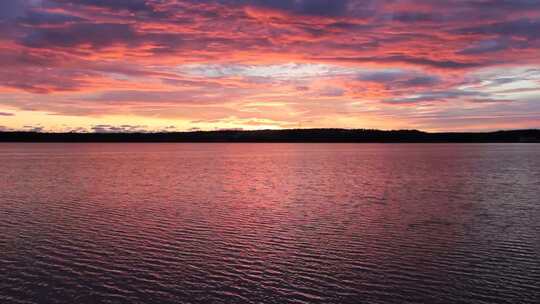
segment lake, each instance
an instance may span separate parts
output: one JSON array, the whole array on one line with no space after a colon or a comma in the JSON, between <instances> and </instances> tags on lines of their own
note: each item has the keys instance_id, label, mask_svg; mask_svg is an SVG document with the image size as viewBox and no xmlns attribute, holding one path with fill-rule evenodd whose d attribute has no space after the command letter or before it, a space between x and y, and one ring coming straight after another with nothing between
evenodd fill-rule
<instances>
[{"instance_id":1,"label":"lake","mask_svg":"<svg viewBox=\"0 0 540 304\"><path fill-rule=\"evenodd\" d=\"M0 144L0 303L382 303L538 303L540 296L540 144Z\"/></svg>"}]
</instances>

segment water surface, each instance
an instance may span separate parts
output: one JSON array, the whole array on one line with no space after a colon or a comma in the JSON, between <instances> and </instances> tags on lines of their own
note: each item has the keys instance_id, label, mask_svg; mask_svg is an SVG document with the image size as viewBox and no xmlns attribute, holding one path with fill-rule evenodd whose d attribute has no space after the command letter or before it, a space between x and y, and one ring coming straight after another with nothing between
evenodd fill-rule
<instances>
[{"instance_id":1,"label":"water surface","mask_svg":"<svg viewBox=\"0 0 540 304\"><path fill-rule=\"evenodd\" d=\"M540 145L530 144L0 144L0 303L446 303L538 303L540 294Z\"/></svg>"}]
</instances>

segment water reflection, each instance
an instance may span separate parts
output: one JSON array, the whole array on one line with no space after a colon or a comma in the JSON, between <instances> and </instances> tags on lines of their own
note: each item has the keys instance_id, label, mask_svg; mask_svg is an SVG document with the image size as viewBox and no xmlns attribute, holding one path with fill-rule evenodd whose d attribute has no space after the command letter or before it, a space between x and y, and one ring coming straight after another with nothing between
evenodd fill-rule
<instances>
[{"instance_id":1,"label":"water reflection","mask_svg":"<svg viewBox=\"0 0 540 304\"><path fill-rule=\"evenodd\" d=\"M539 227L540 145L426 145L276 144L1 144L0 154L3 164L0 168L0 269L0 300L9 303L59 303L63 302L96 303L132 303L136 302L183 303L401 303L406 302L439 303L460 302L535 303L539 292L537 280L540 275Z\"/></svg>"}]
</instances>

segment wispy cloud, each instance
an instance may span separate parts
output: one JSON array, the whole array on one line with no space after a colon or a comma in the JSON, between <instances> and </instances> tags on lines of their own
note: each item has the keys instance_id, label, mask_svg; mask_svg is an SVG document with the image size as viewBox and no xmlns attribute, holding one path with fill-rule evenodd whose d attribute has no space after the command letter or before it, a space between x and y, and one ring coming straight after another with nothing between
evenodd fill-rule
<instances>
[{"instance_id":1,"label":"wispy cloud","mask_svg":"<svg viewBox=\"0 0 540 304\"><path fill-rule=\"evenodd\" d=\"M494 128L509 125L503 115L512 116L515 127L535 127L535 122L523 114L537 112L540 99L540 80L534 71L540 70L540 2L527 0L438 1L382 0L302 0L201 0L20 0L0 2L0 105L10 111L1 113L6 127L23 129L22 121L33 122L31 113L93 119L99 119L101 123L88 123L84 128L89 131L100 125L121 128L118 117L131 120L130 126L149 126L138 121L162 120L164 125L176 119L186 128L257 127L282 127L300 125L310 127L411 127L459 129L460 114L473 111L479 119L467 121L462 128ZM43 121L43 129L53 128L52 123ZM189 121L205 121L189 127ZM428 112L430 117L418 115Z\"/></svg>"}]
</instances>

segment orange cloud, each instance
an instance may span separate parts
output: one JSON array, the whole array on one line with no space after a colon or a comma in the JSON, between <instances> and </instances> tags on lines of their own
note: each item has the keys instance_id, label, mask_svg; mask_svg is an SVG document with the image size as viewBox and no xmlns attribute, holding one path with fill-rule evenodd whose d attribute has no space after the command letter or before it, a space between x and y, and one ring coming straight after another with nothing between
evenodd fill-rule
<instances>
[{"instance_id":1,"label":"orange cloud","mask_svg":"<svg viewBox=\"0 0 540 304\"><path fill-rule=\"evenodd\" d=\"M159 119L168 122L178 120L183 128L190 128L189 121L207 121L202 127L217 128L221 125L247 128L305 126L343 127L419 127L429 129L471 129L516 126L538 126L534 116L540 113L539 99L540 65L540 6L533 1L468 1L353 1L182 0L146 1L45 0L40 2L25 1L0 13L0 64L0 113L15 113L19 122L30 111L55 115L93 119L112 119L99 124L115 126L114 117L133 117L134 123L124 125L141 126L136 120ZM11 128L20 126L9 121L1 124ZM505 89L495 91L497 84Z\"/></svg>"}]
</instances>

